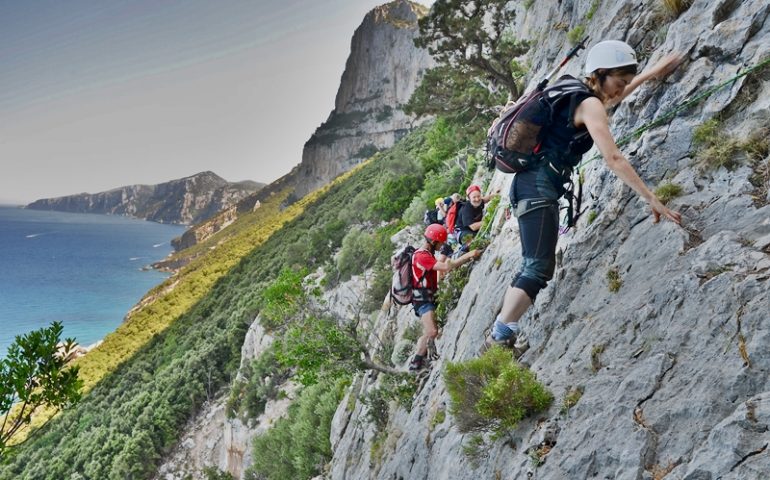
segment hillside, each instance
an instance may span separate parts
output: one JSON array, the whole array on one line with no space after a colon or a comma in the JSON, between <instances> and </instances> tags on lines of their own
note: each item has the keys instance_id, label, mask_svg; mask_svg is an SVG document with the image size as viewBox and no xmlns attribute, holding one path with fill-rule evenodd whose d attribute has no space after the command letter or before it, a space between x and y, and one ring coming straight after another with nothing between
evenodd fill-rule
<instances>
[{"instance_id":1,"label":"hillside","mask_svg":"<svg viewBox=\"0 0 770 480\"><path fill-rule=\"evenodd\" d=\"M37 200L24 208L40 210L51 210L78 213L91 213L129 216L161 223L191 224L201 222L234 205L244 198L261 189L265 184L249 181L230 183L210 171L155 185L134 185L121 187L104 192L92 194L85 193L61 197Z\"/></svg>"}]
</instances>

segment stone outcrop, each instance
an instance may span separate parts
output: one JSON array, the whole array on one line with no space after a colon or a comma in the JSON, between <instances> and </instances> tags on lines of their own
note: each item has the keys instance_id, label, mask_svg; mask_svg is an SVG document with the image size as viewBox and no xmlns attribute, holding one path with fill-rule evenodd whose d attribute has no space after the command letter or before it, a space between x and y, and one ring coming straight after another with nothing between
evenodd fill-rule
<instances>
[{"instance_id":1,"label":"stone outcrop","mask_svg":"<svg viewBox=\"0 0 770 480\"><path fill-rule=\"evenodd\" d=\"M295 201L323 186L379 151L390 147L408 131L423 122L405 114L402 109L418 86L424 72L435 64L426 50L417 48L413 42L418 33L417 20L427 13L427 9L419 4L405 0L397 0L378 7L368 13L353 35L350 51L335 102L335 107L327 119L314 133L304 146L301 162L288 173L262 190L241 200L235 210L214 216L203 224L194 226L171 244L179 251L201 242L229 225L239 214L252 211L272 193L288 187L293 191L288 201ZM186 260L179 262L158 262L158 268L173 270L183 265Z\"/></svg>"},{"instance_id":2,"label":"stone outcrop","mask_svg":"<svg viewBox=\"0 0 770 480\"><path fill-rule=\"evenodd\" d=\"M449 400L441 373L447 362L476 358L492 321L501 308L503 293L521 262L516 219L507 220L498 208L491 244L474 268L456 309L450 314L437 344L439 358L408 411L393 405L386 429L380 436L366 420L366 406L359 401L351 411L346 398L336 413L331 440L334 450L328 479L536 478L541 479L764 479L770 471L770 419L767 414L770 383L770 219L767 177L760 176L770 157L754 163L740 157L735 169L703 170L692 156L694 128L721 112L724 119L720 142L746 137L770 124L770 79L766 71L749 79L742 78L674 118L670 123L654 128L623 149L649 186L668 181L681 185L684 193L669 204L683 214L684 229L666 221L653 225L647 205L608 170L602 160L589 161L585 171L588 208L599 213L595 220L560 238L557 274L521 322L532 346L521 359L556 396L551 410L521 422L515 430L478 450L474 461L464 453L471 436L459 433L448 410ZM650 2L603 1L585 30L593 39L624 38L637 45L650 64L672 50L685 53L686 61L670 78L643 86L614 113L612 129L619 138L699 93L770 57L770 5L760 0L697 1L673 22ZM537 1L537 7L522 12L516 30L541 39L532 57L533 68L543 73L566 49L564 33L549 30L555 24L565 31L583 23L591 1ZM381 315L374 328L399 340L405 327L416 320L407 308L394 319ZM378 384L377 375L361 375L348 395L360 397ZM584 394L573 408L562 408L567 391L580 386ZM496 173L489 188L506 191L512 179ZM608 288L607 272L617 271L623 283L616 293ZM575 61L565 72L579 75L581 65Z\"/></svg>"},{"instance_id":3,"label":"stone outcrop","mask_svg":"<svg viewBox=\"0 0 770 480\"><path fill-rule=\"evenodd\" d=\"M239 418L231 418L226 415L227 391L219 398L206 403L196 417L189 422L179 444L164 460L155 477L159 480L182 480L188 478L204 478L203 471L207 467L231 474L235 479L242 479L246 469L251 463L251 444L254 437L270 428L275 420L285 415L294 397L297 388L291 381L280 387L285 394L281 399L267 401L263 414L254 420L245 421ZM257 358L269 347L273 340L271 336L265 333L257 318L250 327L245 338L241 354L241 368L251 361Z\"/></svg>"},{"instance_id":4,"label":"stone outcrop","mask_svg":"<svg viewBox=\"0 0 770 480\"><path fill-rule=\"evenodd\" d=\"M335 101L335 109L305 144L301 162L292 173L296 180L295 198L299 198L322 186L380 150L389 148L415 124L415 119L405 114L402 108L418 85L425 70L433 66L434 62L426 50L417 48L412 41L418 34L417 20L428 11L424 6L405 0L397 0L376 8L367 14L363 22L353 35L350 52Z\"/></svg>"},{"instance_id":5,"label":"stone outcrop","mask_svg":"<svg viewBox=\"0 0 770 480\"><path fill-rule=\"evenodd\" d=\"M280 387L284 394L280 399L267 401L265 412L255 419L228 418L226 412L227 392L217 399L207 403L198 415L189 422L178 446L164 460L155 478L159 480L184 480L189 474L194 478L203 478L204 468L209 467L231 474L235 479L243 479L246 471L252 463L252 442L254 438L268 430L276 420L286 415L289 406L295 398L299 386L290 380ZM339 316L348 315L361 303L367 282L373 279L356 276L324 294L323 303ZM250 326L241 349L241 360L237 379L242 380L241 373L248 363L259 357L273 343L273 338L263 330L258 316Z\"/></svg>"},{"instance_id":6,"label":"stone outcrop","mask_svg":"<svg viewBox=\"0 0 770 480\"><path fill-rule=\"evenodd\" d=\"M161 223L191 224L201 222L232 206L261 188L265 185L250 181L233 183L228 182L212 172L208 171L191 176L156 185L132 185L94 194L87 193L55 198L38 200L25 207L40 210L52 210L77 213L93 213L129 216Z\"/></svg>"}]
</instances>

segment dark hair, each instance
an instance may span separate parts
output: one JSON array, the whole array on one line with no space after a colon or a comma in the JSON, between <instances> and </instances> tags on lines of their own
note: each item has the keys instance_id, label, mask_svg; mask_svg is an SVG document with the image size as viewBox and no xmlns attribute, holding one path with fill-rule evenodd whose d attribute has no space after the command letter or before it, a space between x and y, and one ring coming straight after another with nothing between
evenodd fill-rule
<instances>
[{"instance_id":1,"label":"dark hair","mask_svg":"<svg viewBox=\"0 0 770 480\"><path fill-rule=\"evenodd\" d=\"M603 85L606 78L613 75L621 76L629 74L636 75L638 70L637 65L633 64L609 69L598 69L589 76L587 82L588 86L596 93Z\"/></svg>"}]
</instances>

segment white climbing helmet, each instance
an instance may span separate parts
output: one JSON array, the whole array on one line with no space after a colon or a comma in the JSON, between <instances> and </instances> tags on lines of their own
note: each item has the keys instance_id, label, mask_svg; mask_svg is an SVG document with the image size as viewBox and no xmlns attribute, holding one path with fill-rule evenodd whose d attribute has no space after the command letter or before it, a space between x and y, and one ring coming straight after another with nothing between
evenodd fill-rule
<instances>
[{"instance_id":1,"label":"white climbing helmet","mask_svg":"<svg viewBox=\"0 0 770 480\"><path fill-rule=\"evenodd\" d=\"M589 51L586 57L585 69L585 73L589 75L599 69L610 69L638 64L634 50L625 42L614 40L609 40L600 42L593 46Z\"/></svg>"}]
</instances>

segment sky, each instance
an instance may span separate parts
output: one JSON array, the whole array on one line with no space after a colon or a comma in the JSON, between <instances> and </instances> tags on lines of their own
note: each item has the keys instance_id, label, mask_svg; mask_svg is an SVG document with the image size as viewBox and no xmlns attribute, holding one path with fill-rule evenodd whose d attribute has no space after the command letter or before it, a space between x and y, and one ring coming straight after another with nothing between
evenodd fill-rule
<instances>
[{"instance_id":1,"label":"sky","mask_svg":"<svg viewBox=\"0 0 770 480\"><path fill-rule=\"evenodd\" d=\"M331 112L354 32L368 11L386 1L378 0L0 0L0 204L24 204L39 199L86 192L94 193L126 185L160 183L209 170L230 181L251 180L268 183L287 173L300 162L303 144ZM433 0L419 1L429 7Z\"/></svg>"}]
</instances>

